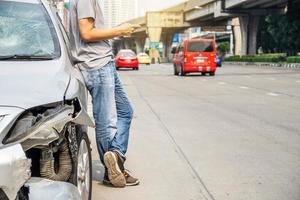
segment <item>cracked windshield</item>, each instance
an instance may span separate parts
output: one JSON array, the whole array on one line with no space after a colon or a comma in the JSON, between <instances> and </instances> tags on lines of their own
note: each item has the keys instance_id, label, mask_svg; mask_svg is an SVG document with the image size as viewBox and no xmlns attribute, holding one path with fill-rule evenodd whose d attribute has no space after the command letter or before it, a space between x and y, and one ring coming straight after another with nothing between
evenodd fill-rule
<instances>
[{"instance_id":1,"label":"cracked windshield","mask_svg":"<svg viewBox=\"0 0 300 200\"><path fill-rule=\"evenodd\" d=\"M52 23L44 7L38 4L32 4L20 2L6 1L0 1L0 56L19 55L29 55L36 56L45 55L52 56L58 53L56 48L57 42L56 34Z\"/></svg>"}]
</instances>

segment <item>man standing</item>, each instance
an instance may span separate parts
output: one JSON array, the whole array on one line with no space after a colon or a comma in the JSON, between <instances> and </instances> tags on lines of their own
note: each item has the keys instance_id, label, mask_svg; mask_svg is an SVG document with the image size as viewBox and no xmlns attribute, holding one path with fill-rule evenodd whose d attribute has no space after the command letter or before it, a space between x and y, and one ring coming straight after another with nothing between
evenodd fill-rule
<instances>
[{"instance_id":1,"label":"man standing","mask_svg":"<svg viewBox=\"0 0 300 200\"><path fill-rule=\"evenodd\" d=\"M118 36L130 35L138 26L126 24L110 29L106 29L104 25L104 17L99 0L70 0L70 38L72 46L71 50L75 61L78 65L83 75L86 85L92 97L93 113L96 125L96 138L97 148L102 162L106 168L104 183L109 183L116 187L124 187L127 185L135 185L139 184L139 180L133 177L124 169L125 155L127 151L130 126L133 114L133 110L121 84L120 80L115 68L112 48L108 40Z\"/></svg>"}]
</instances>

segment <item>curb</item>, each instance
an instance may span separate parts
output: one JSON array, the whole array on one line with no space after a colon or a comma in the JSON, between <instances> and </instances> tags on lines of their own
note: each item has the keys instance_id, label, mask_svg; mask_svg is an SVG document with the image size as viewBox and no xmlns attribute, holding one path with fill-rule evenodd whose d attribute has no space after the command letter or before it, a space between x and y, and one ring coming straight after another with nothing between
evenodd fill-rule
<instances>
[{"instance_id":1,"label":"curb","mask_svg":"<svg viewBox=\"0 0 300 200\"><path fill-rule=\"evenodd\" d=\"M275 67L279 68L294 69L300 69L300 63L271 63L255 62L236 62L224 61L223 64L229 65L250 66L267 67Z\"/></svg>"}]
</instances>

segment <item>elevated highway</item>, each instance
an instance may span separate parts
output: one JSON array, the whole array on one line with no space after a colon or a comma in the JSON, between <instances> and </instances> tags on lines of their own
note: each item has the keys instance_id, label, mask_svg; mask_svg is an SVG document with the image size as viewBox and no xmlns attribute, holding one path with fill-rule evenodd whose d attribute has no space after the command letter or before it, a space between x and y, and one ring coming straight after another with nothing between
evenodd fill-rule
<instances>
[{"instance_id":1,"label":"elevated highway","mask_svg":"<svg viewBox=\"0 0 300 200\"><path fill-rule=\"evenodd\" d=\"M273 13L281 14L285 12L289 3L300 0L191 0L163 10L155 12L147 12L145 16L128 21L128 23L137 24L141 26L131 37L120 40L116 42L118 46L128 47L135 45L138 52L143 51L146 38L149 38L151 42L156 42L163 41L164 51L163 57L169 57L168 53L170 50L173 34L177 32L184 32L187 28L199 26L204 27L209 27L213 30L217 26L219 31L221 26L225 31L227 25L231 26L234 33L235 49L235 54L243 55L256 53L257 34L259 22L261 16Z\"/></svg>"}]
</instances>

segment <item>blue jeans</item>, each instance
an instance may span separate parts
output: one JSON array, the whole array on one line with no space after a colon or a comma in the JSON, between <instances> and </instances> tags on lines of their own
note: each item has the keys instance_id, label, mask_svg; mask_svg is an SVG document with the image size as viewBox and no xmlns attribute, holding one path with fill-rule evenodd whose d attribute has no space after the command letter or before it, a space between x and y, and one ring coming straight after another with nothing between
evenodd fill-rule
<instances>
[{"instance_id":1,"label":"blue jeans","mask_svg":"<svg viewBox=\"0 0 300 200\"><path fill-rule=\"evenodd\" d=\"M133 115L133 109L123 88L118 74L115 67L114 62L111 62L98 70L86 71L82 71L86 86L92 96L93 114L96 125L96 139L97 147L100 157L100 159L103 163L103 155L108 151L118 151L122 157L126 159L125 155L128 147L129 131L131 122Z\"/></svg>"}]
</instances>

